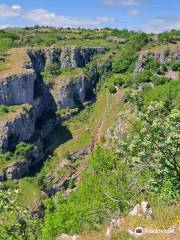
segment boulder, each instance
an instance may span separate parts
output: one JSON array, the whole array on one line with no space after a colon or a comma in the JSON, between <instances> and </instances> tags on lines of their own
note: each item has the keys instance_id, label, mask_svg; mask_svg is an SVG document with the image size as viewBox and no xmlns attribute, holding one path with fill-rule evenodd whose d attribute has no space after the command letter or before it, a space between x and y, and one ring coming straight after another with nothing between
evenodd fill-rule
<instances>
[{"instance_id":1,"label":"boulder","mask_svg":"<svg viewBox=\"0 0 180 240\"><path fill-rule=\"evenodd\" d=\"M6 180L19 179L28 174L29 174L29 173L31 166L31 162L26 160L23 161L14 163L15 164L9 165L9 166L5 168L4 173L5 171L5 178Z\"/></svg>"},{"instance_id":2,"label":"boulder","mask_svg":"<svg viewBox=\"0 0 180 240\"><path fill-rule=\"evenodd\" d=\"M141 210L140 204L138 204L129 212L129 216L138 216Z\"/></svg>"},{"instance_id":3,"label":"boulder","mask_svg":"<svg viewBox=\"0 0 180 240\"><path fill-rule=\"evenodd\" d=\"M136 216L143 216L145 218L151 218L153 216L153 212L151 207L150 206L148 202L144 201L142 201L141 204L137 204L129 213L129 216L135 217Z\"/></svg>"},{"instance_id":4,"label":"boulder","mask_svg":"<svg viewBox=\"0 0 180 240\"><path fill-rule=\"evenodd\" d=\"M110 239L112 237L113 231L113 226L108 226L107 231L106 229L105 237Z\"/></svg>"},{"instance_id":5,"label":"boulder","mask_svg":"<svg viewBox=\"0 0 180 240\"><path fill-rule=\"evenodd\" d=\"M107 228L105 235L106 238L111 238L113 233L114 229L117 229L115 228L119 229L123 226L125 222L124 218L120 217L119 218L115 218L111 220L110 224Z\"/></svg>"},{"instance_id":6,"label":"boulder","mask_svg":"<svg viewBox=\"0 0 180 240\"><path fill-rule=\"evenodd\" d=\"M67 234L63 234L65 233L61 234L58 238L57 236L56 240L78 240L79 238L79 236L75 235L71 236Z\"/></svg>"}]
</instances>

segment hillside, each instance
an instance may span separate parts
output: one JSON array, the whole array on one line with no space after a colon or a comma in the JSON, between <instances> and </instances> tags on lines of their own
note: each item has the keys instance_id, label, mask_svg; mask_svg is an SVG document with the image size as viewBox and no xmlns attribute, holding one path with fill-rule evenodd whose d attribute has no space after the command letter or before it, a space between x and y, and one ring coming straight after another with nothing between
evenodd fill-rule
<instances>
[{"instance_id":1,"label":"hillside","mask_svg":"<svg viewBox=\"0 0 180 240\"><path fill-rule=\"evenodd\" d=\"M0 31L0 212L0 239L19 240L70 240L137 239L179 239L180 159L180 32L175 30L160 34L153 34L108 28L92 30L88 29L54 28L37 26L30 28L8 28ZM163 230L160 234L147 233L158 229ZM140 232L134 230L141 226Z\"/></svg>"}]
</instances>

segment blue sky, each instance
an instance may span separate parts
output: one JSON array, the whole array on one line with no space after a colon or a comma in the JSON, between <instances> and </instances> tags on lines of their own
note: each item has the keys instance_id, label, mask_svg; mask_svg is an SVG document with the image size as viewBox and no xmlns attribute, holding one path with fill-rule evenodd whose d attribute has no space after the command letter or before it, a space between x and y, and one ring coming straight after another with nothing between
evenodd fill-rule
<instances>
[{"instance_id":1,"label":"blue sky","mask_svg":"<svg viewBox=\"0 0 180 240\"><path fill-rule=\"evenodd\" d=\"M160 32L169 30L173 28L180 29L180 0L0 0L0 28L8 26L32 26L36 24L43 25L66 27L85 27L92 28L109 27L126 28L134 30L142 30L148 32Z\"/></svg>"}]
</instances>

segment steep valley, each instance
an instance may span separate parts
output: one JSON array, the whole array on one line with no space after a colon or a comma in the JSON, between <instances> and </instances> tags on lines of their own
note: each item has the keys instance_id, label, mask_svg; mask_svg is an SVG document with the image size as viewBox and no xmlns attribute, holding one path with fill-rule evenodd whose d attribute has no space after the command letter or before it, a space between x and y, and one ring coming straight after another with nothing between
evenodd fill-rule
<instances>
[{"instance_id":1,"label":"steep valley","mask_svg":"<svg viewBox=\"0 0 180 240\"><path fill-rule=\"evenodd\" d=\"M146 229L174 229L175 235L160 235L156 238L152 235L142 235L139 239L179 239L179 195L180 165L179 161L180 151L179 145L180 135L180 52L179 31L170 32L167 38L157 34L111 29L87 30L65 29L38 27L28 29L22 28L2 30L2 38L10 33L15 35L12 46L0 51L0 210L3 216L0 220L0 240L71 240L136 239L137 235L131 230L140 226Z\"/></svg>"}]
</instances>

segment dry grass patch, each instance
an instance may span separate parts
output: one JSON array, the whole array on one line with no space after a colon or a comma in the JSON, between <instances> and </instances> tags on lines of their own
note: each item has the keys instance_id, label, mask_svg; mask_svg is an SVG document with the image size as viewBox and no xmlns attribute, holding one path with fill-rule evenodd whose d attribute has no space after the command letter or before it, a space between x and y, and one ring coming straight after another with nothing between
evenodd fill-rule
<instances>
[{"instance_id":1,"label":"dry grass patch","mask_svg":"<svg viewBox=\"0 0 180 240\"><path fill-rule=\"evenodd\" d=\"M27 49L25 48L14 48L9 50L6 58L4 62L2 63L0 63L0 77L5 76L5 77L10 75L17 74L17 73L25 71L27 69L23 68L24 61L25 62L26 62L28 58L27 53L26 55Z\"/></svg>"}]
</instances>

